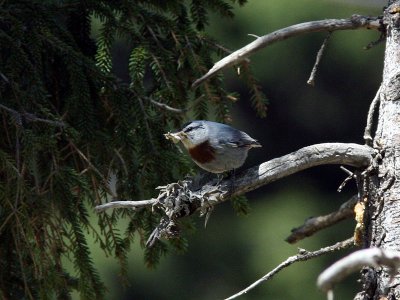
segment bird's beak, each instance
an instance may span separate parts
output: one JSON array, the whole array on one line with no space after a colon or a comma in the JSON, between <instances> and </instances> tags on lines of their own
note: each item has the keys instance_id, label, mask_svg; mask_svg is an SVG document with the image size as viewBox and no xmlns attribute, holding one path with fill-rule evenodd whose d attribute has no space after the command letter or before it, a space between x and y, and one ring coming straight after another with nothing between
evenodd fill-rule
<instances>
[{"instance_id":1,"label":"bird's beak","mask_svg":"<svg viewBox=\"0 0 400 300\"><path fill-rule=\"evenodd\" d=\"M167 132L169 133L164 134L165 138L172 141L173 143L177 143L182 140L187 138L187 134L185 132L181 131L174 133Z\"/></svg>"}]
</instances>

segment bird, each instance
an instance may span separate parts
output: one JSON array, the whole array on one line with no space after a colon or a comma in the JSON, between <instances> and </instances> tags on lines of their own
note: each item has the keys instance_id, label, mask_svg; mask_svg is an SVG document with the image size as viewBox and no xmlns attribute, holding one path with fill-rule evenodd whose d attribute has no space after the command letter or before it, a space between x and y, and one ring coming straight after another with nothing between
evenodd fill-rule
<instances>
[{"instance_id":1,"label":"bird","mask_svg":"<svg viewBox=\"0 0 400 300\"><path fill-rule=\"evenodd\" d=\"M183 129L175 133L169 133L165 134L166 138L171 140L175 143L181 142L188 152L194 162L201 168L211 173L217 174L235 170L243 165L248 155L248 151L252 148L263 147L260 143L251 137L246 133L228 125L216 122L203 120L194 120L183 125Z\"/></svg>"}]
</instances>

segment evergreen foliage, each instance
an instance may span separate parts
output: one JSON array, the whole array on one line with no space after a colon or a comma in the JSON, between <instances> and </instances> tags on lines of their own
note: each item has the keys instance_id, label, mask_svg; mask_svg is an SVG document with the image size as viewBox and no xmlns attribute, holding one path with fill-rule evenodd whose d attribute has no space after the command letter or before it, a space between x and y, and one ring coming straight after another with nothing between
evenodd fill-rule
<instances>
[{"instance_id":1,"label":"evergreen foliage","mask_svg":"<svg viewBox=\"0 0 400 300\"><path fill-rule=\"evenodd\" d=\"M143 244L160 218L156 213L143 209L138 211L118 210L96 216L99 225L91 224L93 207L110 199L113 192L109 183L111 174L116 174L118 181L118 197L122 199L145 199L153 196L155 187L181 178L190 171L191 163L163 138L162 134L178 127L189 118L215 118L220 121L230 122L229 110L237 95L230 94L223 88L222 77L218 77L196 89L191 89L191 83L210 68L214 60L222 55L220 46L202 31L207 24L210 11L226 17L233 17L231 0L203 1L63 0L2 0L0 4L0 116L1 120L0 161L0 297L4 299L70 299L72 289L77 289L83 299L103 299L106 290L93 263L87 239L91 236L106 254L115 256L121 263L122 273L126 272L126 258L132 242ZM126 63L130 79L120 79L114 74L112 52L116 40L129 44L130 54ZM145 261L148 266L154 266L169 248L184 252L188 244L181 238L167 244L162 242L145 251ZM249 70L242 70L254 95L253 104L262 116L265 112L264 97ZM154 102L185 109L185 113L176 113L160 108ZM101 24L95 40L91 35L93 21ZM118 228L117 222L122 218L130 221L125 231ZM247 210L245 202L237 200L235 205L242 214ZM69 273L65 267L65 260L73 262L74 270Z\"/></svg>"}]
</instances>

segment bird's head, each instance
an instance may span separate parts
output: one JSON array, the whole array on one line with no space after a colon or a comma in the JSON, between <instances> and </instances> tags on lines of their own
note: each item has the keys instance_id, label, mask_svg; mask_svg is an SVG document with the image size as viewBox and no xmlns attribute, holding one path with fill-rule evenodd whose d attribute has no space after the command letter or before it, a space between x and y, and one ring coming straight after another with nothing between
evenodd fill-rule
<instances>
[{"instance_id":1,"label":"bird's head","mask_svg":"<svg viewBox=\"0 0 400 300\"><path fill-rule=\"evenodd\" d=\"M186 123L183 127L183 129L175 133L169 133L165 134L166 138L171 140L175 143L182 142L186 149L190 149L195 147L207 141L209 137L208 136L208 131L207 124L202 121L191 121L193 122Z\"/></svg>"}]
</instances>

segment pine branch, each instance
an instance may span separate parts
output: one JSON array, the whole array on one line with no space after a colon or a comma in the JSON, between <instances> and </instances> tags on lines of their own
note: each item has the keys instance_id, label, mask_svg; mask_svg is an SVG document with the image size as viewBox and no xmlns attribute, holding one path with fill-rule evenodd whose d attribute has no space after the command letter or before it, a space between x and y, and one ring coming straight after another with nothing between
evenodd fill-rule
<instances>
[{"instance_id":1,"label":"pine branch","mask_svg":"<svg viewBox=\"0 0 400 300\"><path fill-rule=\"evenodd\" d=\"M56 121L40 118L35 116L34 114L25 112L19 112L6 106L2 104L0 104L0 108L10 113L12 116L17 122L17 124L21 126L24 122L39 122L51 125L52 126L64 128L66 125L64 122L60 121Z\"/></svg>"}]
</instances>

